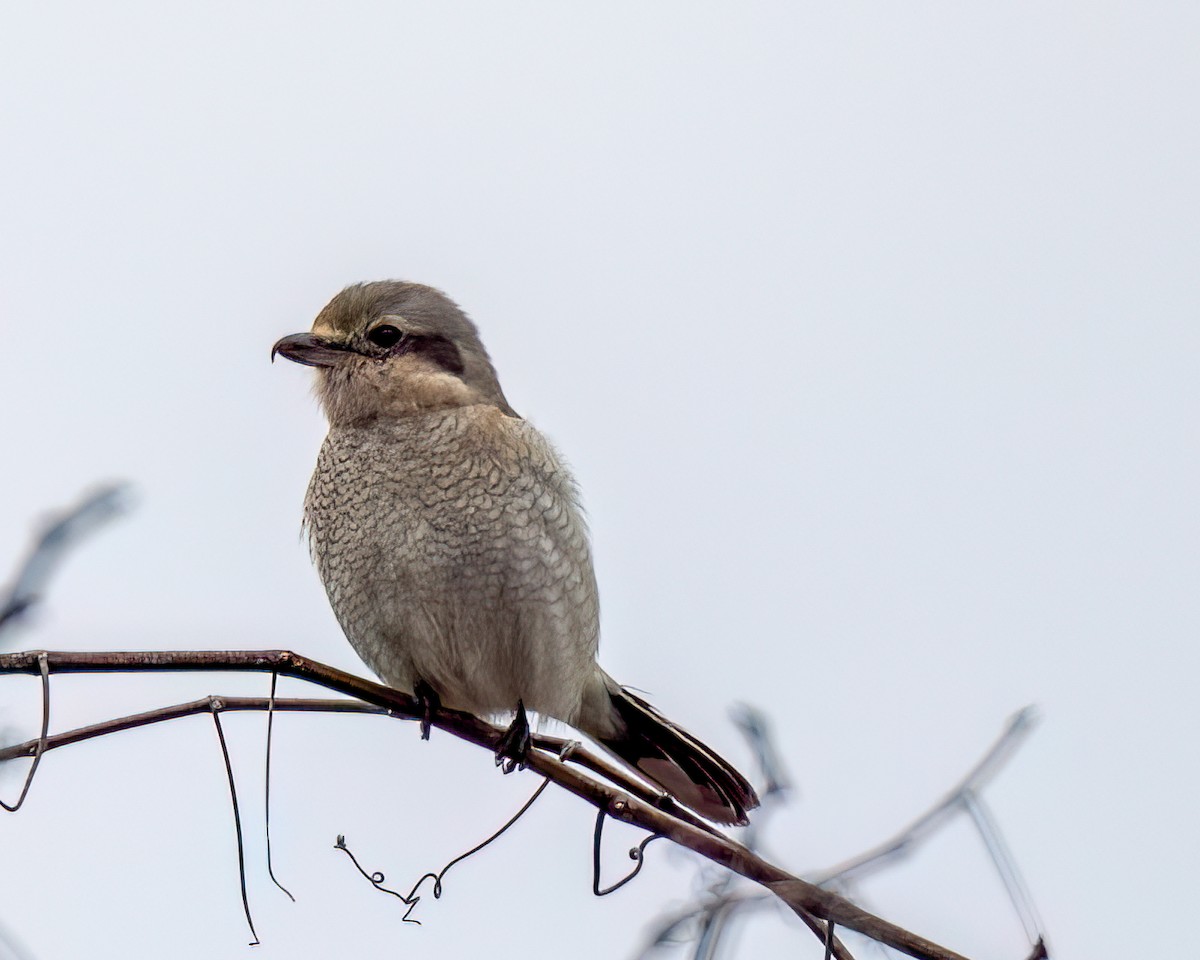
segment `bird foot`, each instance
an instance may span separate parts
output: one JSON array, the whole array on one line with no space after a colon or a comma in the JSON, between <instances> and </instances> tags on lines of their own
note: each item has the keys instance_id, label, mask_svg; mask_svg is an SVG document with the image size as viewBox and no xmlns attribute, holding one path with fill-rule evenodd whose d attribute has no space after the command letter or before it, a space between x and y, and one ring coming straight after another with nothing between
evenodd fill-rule
<instances>
[{"instance_id":1,"label":"bird foot","mask_svg":"<svg viewBox=\"0 0 1200 960\"><path fill-rule=\"evenodd\" d=\"M509 774L518 769L523 769L532 745L532 738L526 712L522 701L518 700L516 715L502 737L496 749L496 765L502 768L503 773Z\"/></svg>"},{"instance_id":2,"label":"bird foot","mask_svg":"<svg viewBox=\"0 0 1200 960\"><path fill-rule=\"evenodd\" d=\"M422 709L422 717L420 721L421 740L430 740L430 733L434 711L441 709L441 702L440 697L434 689L425 680L417 680L414 686L414 694Z\"/></svg>"}]
</instances>

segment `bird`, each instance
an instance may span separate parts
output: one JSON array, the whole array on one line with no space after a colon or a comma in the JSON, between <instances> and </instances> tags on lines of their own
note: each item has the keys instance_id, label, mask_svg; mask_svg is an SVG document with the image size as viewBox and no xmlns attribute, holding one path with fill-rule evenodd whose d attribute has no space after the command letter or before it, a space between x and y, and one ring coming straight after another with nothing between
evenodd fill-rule
<instances>
[{"instance_id":1,"label":"bird","mask_svg":"<svg viewBox=\"0 0 1200 960\"><path fill-rule=\"evenodd\" d=\"M429 711L437 704L489 718L516 712L501 749L518 759L529 743L526 709L571 725L698 815L718 824L744 825L759 799L750 783L726 760L606 673L597 662L599 639L598 593L588 533L575 480L553 445L509 404L475 324L453 300L435 288L408 281L386 280L348 285L319 312L309 332L281 337L270 353L316 369L315 392L329 425L305 499L303 516L311 554L338 623L363 662L390 687L413 694L427 706L423 734L428 739Z\"/></svg>"}]
</instances>

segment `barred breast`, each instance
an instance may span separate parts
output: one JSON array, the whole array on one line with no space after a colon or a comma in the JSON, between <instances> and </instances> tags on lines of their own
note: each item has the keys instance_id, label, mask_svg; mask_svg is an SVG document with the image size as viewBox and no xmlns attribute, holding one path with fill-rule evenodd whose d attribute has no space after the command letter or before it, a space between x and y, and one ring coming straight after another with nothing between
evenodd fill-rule
<instances>
[{"instance_id":1,"label":"barred breast","mask_svg":"<svg viewBox=\"0 0 1200 960\"><path fill-rule=\"evenodd\" d=\"M305 516L312 553L337 619L360 657L388 684L410 692L418 679L431 684L446 705L484 715L513 709L520 698L527 707L572 723L577 717L586 685L594 678L598 631L597 592L585 525L578 507L574 482L546 439L524 420L504 415L492 405L477 405L332 430L323 445L306 499Z\"/></svg>"}]
</instances>

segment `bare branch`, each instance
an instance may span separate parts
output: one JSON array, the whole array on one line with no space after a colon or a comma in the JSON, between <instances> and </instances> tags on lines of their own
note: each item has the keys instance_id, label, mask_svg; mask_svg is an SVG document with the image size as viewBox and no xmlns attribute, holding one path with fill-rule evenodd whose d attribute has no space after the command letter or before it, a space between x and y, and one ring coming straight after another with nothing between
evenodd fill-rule
<instances>
[{"instance_id":1,"label":"bare branch","mask_svg":"<svg viewBox=\"0 0 1200 960\"><path fill-rule=\"evenodd\" d=\"M33 960L32 955L15 937L8 929L0 924L0 960Z\"/></svg>"},{"instance_id":2,"label":"bare branch","mask_svg":"<svg viewBox=\"0 0 1200 960\"><path fill-rule=\"evenodd\" d=\"M962 798L962 805L969 815L981 837L1031 943L1044 945L1041 921L1031 895L1005 842L1002 834L982 798L973 791L967 791Z\"/></svg>"},{"instance_id":3,"label":"bare branch","mask_svg":"<svg viewBox=\"0 0 1200 960\"><path fill-rule=\"evenodd\" d=\"M98 737L160 722L211 712L215 701L219 701L221 712L267 712L271 706L269 698L209 696L196 700L102 722L48 736L45 743L45 752ZM389 716L387 709L351 700L285 698L274 700L274 710L278 712L306 712L367 714ZM11 760L35 755L41 740L35 739L22 743L0 748L0 763Z\"/></svg>"},{"instance_id":4,"label":"bare branch","mask_svg":"<svg viewBox=\"0 0 1200 960\"><path fill-rule=\"evenodd\" d=\"M906 853L908 849L937 829L942 822L960 809L966 797L979 791L988 783L1036 724L1036 710L1032 707L1026 707L1010 718L1003 733L973 768L935 805L892 838L866 852L816 876L812 881L819 885L843 883L855 876L879 868L892 859Z\"/></svg>"},{"instance_id":5,"label":"bare branch","mask_svg":"<svg viewBox=\"0 0 1200 960\"><path fill-rule=\"evenodd\" d=\"M31 787L33 780L47 747L48 731L50 719L49 664L45 654L40 654L37 659L38 669L41 677L42 711L41 728L32 753L33 760L28 770L21 790L16 801L11 805L0 799L0 807L9 812L16 812L23 804Z\"/></svg>"},{"instance_id":6,"label":"bare branch","mask_svg":"<svg viewBox=\"0 0 1200 960\"><path fill-rule=\"evenodd\" d=\"M959 954L875 916L835 894L791 875L710 827L698 825L671 800L645 788L624 793L584 775L536 742L525 765L614 818L667 838L766 887L824 938L826 926L814 917L850 929L920 960L965 960ZM246 672L272 672L303 679L384 709L394 716L421 720L428 710L411 696L287 651L189 651L85 653L73 652L30 652L0 655L0 674L38 674L44 662L51 673L219 671ZM432 723L440 729L494 752L504 731L469 714L440 707L432 710ZM588 755L586 751L575 750L570 760ZM592 769L603 763L593 759Z\"/></svg>"},{"instance_id":7,"label":"bare branch","mask_svg":"<svg viewBox=\"0 0 1200 960\"><path fill-rule=\"evenodd\" d=\"M0 597L0 634L38 601L53 569L71 546L84 536L126 509L129 487L125 484L111 484L99 488L87 495L77 504L49 523L36 540L28 556L19 569L6 596Z\"/></svg>"},{"instance_id":8,"label":"bare branch","mask_svg":"<svg viewBox=\"0 0 1200 960\"><path fill-rule=\"evenodd\" d=\"M756 760L765 780L765 785L761 793L762 798L788 792L791 788L791 783L777 752L770 730L769 720L763 712L748 704L737 704L730 712L730 717L746 739L754 753Z\"/></svg>"},{"instance_id":9,"label":"bare branch","mask_svg":"<svg viewBox=\"0 0 1200 960\"><path fill-rule=\"evenodd\" d=\"M746 739L753 753L764 785L760 792L761 806L755 817L741 835L743 845L752 852L760 853L759 841L768 818L783 804L791 789L790 780L781 762L772 737L768 718L761 711L747 704L737 704L730 711L730 717ZM708 887L700 902L685 913L672 918L651 937L639 956L644 956L656 946L666 942L686 923L696 926L695 944L692 954L693 960L716 960L724 937L734 916L749 900L733 892L738 875L722 870L720 877ZM830 950L845 950L834 940L827 945ZM777 902L770 893L757 894L761 899ZM825 939L830 940L830 930L827 926Z\"/></svg>"},{"instance_id":10,"label":"bare branch","mask_svg":"<svg viewBox=\"0 0 1200 960\"><path fill-rule=\"evenodd\" d=\"M1033 707L1025 708L1010 718L999 738L961 780L942 799L893 838L808 880L823 886L837 886L845 892L846 880L880 868L911 852L914 846L937 830L955 813L965 811L974 821L1034 949L1032 960L1037 960L1037 951L1046 951L1036 908L999 831L978 793L998 772L1003 763L1010 758L1037 720ZM712 956L712 946L706 954L701 949L716 942L725 923L734 912L769 904L775 899L769 894L732 890L729 883L715 887L703 901L690 905L660 921L639 956L646 956L654 947L671 941L683 927L700 925L702 941L696 952L696 958ZM757 737L770 752L770 738L765 727L752 722L742 725L749 737ZM747 830L747 846L755 850L754 841L761 822Z\"/></svg>"},{"instance_id":11,"label":"bare branch","mask_svg":"<svg viewBox=\"0 0 1200 960\"><path fill-rule=\"evenodd\" d=\"M264 827L268 875L277 888L282 891L294 904L296 898L276 877L273 866L270 823L271 819L270 789L271 783L271 764L273 737L273 724L277 698L276 694L278 674L272 672L267 714L266 747L264 769Z\"/></svg>"},{"instance_id":12,"label":"bare branch","mask_svg":"<svg viewBox=\"0 0 1200 960\"><path fill-rule=\"evenodd\" d=\"M246 920L250 929L253 939L249 946L259 945L260 941L256 933L250 908L246 883L244 844L239 805L231 759L220 719L221 701L213 697L211 710L211 714L217 735L227 777L234 818L241 898Z\"/></svg>"}]
</instances>

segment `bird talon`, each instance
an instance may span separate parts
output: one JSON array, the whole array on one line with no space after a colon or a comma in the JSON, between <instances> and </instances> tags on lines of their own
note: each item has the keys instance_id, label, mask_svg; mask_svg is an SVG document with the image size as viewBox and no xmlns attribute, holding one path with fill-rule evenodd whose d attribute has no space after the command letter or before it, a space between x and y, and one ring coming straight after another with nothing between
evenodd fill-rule
<instances>
[{"instance_id":1,"label":"bird talon","mask_svg":"<svg viewBox=\"0 0 1200 960\"><path fill-rule=\"evenodd\" d=\"M414 694L422 709L422 717L420 721L420 729L421 739L426 741L430 739L430 734L434 712L441 708L440 698L436 691L425 680L417 680L414 686Z\"/></svg>"},{"instance_id":2,"label":"bird talon","mask_svg":"<svg viewBox=\"0 0 1200 960\"><path fill-rule=\"evenodd\" d=\"M532 738L526 712L522 701L518 700L517 710L513 720L498 743L496 751L496 765L501 768L504 774L510 774L519 769L524 769L532 744Z\"/></svg>"}]
</instances>

